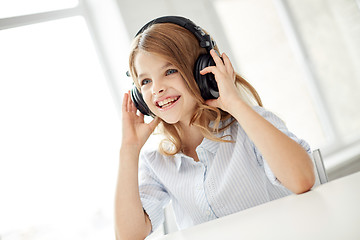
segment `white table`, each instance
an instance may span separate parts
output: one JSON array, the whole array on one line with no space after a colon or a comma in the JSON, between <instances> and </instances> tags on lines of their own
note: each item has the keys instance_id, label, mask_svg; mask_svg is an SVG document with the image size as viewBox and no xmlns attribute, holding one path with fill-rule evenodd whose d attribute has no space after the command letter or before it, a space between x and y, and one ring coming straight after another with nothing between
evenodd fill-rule
<instances>
[{"instance_id":1,"label":"white table","mask_svg":"<svg viewBox=\"0 0 360 240\"><path fill-rule=\"evenodd\" d=\"M299 195L293 195L258 206L244 211L221 218L161 237L159 240L187 240L191 239L202 240L211 240L215 239L219 240L230 239L293 239L309 240L313 239L356 240L360 240L360 172L323 184L309 192Z\"/></svg>"}]
</instances>

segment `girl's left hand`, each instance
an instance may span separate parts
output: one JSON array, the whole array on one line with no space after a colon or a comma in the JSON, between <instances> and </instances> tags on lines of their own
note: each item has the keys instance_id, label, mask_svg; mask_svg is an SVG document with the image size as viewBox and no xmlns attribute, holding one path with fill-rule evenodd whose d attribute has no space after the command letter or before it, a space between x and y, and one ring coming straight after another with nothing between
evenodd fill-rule
<instances>
[{"instance_id":1,"label":"girl's left hand","mask_svg":"<svg viewBox=\"0 0 360 240\"><path fill-rule=\"evenodd\" d=\"M230 112L229 107L233 105L236 101L240 99L235 83L235 79L236 75L230 60L224 52L221 56L223 60L222 61L219 55L212 49L210 53L214 60L216 66L211 66L207 67L200 71L200 74L204 75L208 73L213 73L217 82L219 91L219 98L215 99L207 100L206 103L207 104L214 107L220 108L226 112Z\"/></svg>"}]
</instances>

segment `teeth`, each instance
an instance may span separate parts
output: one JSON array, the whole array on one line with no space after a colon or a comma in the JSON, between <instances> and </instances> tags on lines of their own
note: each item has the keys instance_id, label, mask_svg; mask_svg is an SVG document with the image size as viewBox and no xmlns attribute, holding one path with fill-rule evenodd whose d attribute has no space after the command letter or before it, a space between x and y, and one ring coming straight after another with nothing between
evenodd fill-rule
<instances>
[{"instance_id":1,"label":"teeth","mask_svg":"<svg viewBox=\"0 0 360 240\"><path fill-rule=\"evenodd\" d=\"M162 101L159 101L158 104L160 107L164 107L166 104L166 106L171 105L171 103L177 100L179 98L177 97L171 97L173 98L168 98Z\"/></svg>"}]
</instances>

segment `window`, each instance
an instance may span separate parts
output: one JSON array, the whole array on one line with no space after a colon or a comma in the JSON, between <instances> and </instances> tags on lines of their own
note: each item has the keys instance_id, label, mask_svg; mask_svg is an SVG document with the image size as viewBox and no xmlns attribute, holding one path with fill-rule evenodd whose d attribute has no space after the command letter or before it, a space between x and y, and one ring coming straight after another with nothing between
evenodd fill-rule
<instances>
[{"instance_id":1,"label":"window","mask_svg":"<svg viewBox=\"0 0 360 240\"><path fill-rule=\"evenodd\" d=\"M356 103L360 101L359 92L360 73L357 67L360 63L359 32L358 24L360 17L359 8L355 0L341 1L331 0L309 1L278 0L274 1L258 0L256 2L247 0L223 0L214 2L231 46L237 63L236 69L255 86L263 100L265 106L276 113L284 119L290 129L298 136L307 140L313 148L320 148L328 156L355 144L359 144L360 137L360 112Z\"/></svg>"},{"instance_id":2,"label":"window","mask_svg":"<svg viewBox=\"0 0 360 240\"><path fill-rule=\"evenodd\" d=\"M37 24L29 24L25 17L20 27L8 28L6 24L12 25L11 21L18 21L17 17L0 22L1 27L0 36L0 109L1 115L0 122L0 186L1 198L0 211L0 236L1 240L20 239L113 239L113 206L121 132L117 109L96 52L84 17L80 15L42 19L35 14L32 18L38 17Z\"/></svg>"},{"instance_id":3,"label":"window","mask_svg":"<svg viewBox=\"0 0 360 240\"><path fill-rule=\"evenodd\" d=\"M44 12L62 9L70 8L74 7L78 4L78 0L34 0L30 1L22 0L2 0L0 4L0 18L5 18L24 15Z\"/></svg>"},{"instance_id":4,"label":"window","mask_svg":"<svg viewBox=\"0 0 360 240\"><path fill-rule=\"evenodd\" d=\"M293 17L307 54L316 79L322 92L323 99L328 107L328 114L332 118L335 137L339 140L348 143L358 140L360 133L360 111L356 103L360 102L360 96L358 93L360 89L360 71L358 67L360 63L360 48L358 43L360 40L360 31L358 27L360 20L360 12L356 2L352 0L344 1L329 0L313 1L297 1L289 0L288 5Z\"/></svg>"}]
</instances>

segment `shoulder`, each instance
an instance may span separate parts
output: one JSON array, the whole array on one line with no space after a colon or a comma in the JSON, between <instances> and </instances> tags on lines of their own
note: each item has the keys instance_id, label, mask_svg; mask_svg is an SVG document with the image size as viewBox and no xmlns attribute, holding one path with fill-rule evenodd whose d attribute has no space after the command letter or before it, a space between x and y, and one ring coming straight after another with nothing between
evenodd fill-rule
<instances>
[{"instance_id":1,"label":"shoulder","mask_svg":"<svg viewBox=\"0 0 360 240\"><path fill-rule=\"evenodd\" d=\"M168 156L163 154L159 151L159 142L155 141L151 141L149 138L150 141L147 142L141 150L140 152L139 161L139 165L145 165L149 168L154 169L159 168L157 167L162 166L172 158L172 156Z\"/></svg>"},{"instance_id":2,"label":"shoulder","mask_svg":"<svg viewBox=\"0 0 360 240\"><path fill-rule=\"evenodd\" d=\"M288 131L285 123L282 119L272 112L263 107L259 106L252 106L253 111L254 111L262 117L273 125L280 130L284 131ZM236 140L244 139L248 136L240 124L236 119L235 122L233 116L230 120L230 121L234 121L230 126L229 130L224 132L224 135L229 135L233 136L233 139L238 139Z\"/></svg>"},{"instance_id":3,"label":"shoulder","mask_svg":"<svg viewBox=\"0 0 360 240\"><path fill-rule=\"evenodd\" d=\"M144 162L148 163L152 162L157 159L161 157L162 156L158 150L158 149L154 147L155 148L143 148L140 152L140 156L139 158L140 162Z\"/></svg>"},{"instance_id":4,"label":"shoulder","mask_svg":"<svg viewBox=\"0 0 360 240\"><path fill-rule=\"evenodd\" d=\"M156 174L155 173L156 165L158 165L158 162L161 162L161 156L160 152L158 152L156 148L144 148L140 151L139 160L139 175L142 179L145 176L152 176L152 178L154 178Z\"/></svg>"},{"instance_id":5,"label":"shoulder","mask_svg":"<svg viewBox=\"0 0 360 240\"><path fill-rule=\"evenodd\" d=\"M270 111L263 107L259 106L253 106L253 108L252 106L253 110L259 114L264 117L275 117L273 116L277 117L274 113Z\"/></svg>"},{"instance_id":6,"label":"shoulder","mask_svg":"<svg viewBox=\"0 0 360 240\"><path fill-rule=\"evenodd\" d=\"M253 110L263 117L265 119L271 123L275 126L280 129L282 128L286 128L285 123L281 118L271 111L268 110L263 107L259 106L253 106Z\"/></svg>"},{"instance_id":7,"label":"shoulder","mask_svg":"<svg viewBox=\"0 0 360 240\"><path fill-rule=\"evenodd\" d=\"M155 179L158 183L167 182L168 177L171 176L171 173L175 173L181 163L181 154L175 154L174 156L170 156L164 155L159 151L157 146L150 148L143 148L140 153L139 160L139 176L149 176L153 179Z\"/></svg>"},{"instance_id":8,"label":"shoulder","mask_svg":"<svg viewBox=\"0 0 360 240\"><path fill-rule=\"evenodd\" d=\"M278 116L272 112L264 108L259 106L256 106L252 108L259 114L272 124L281 131L293 140L300 144L310 155L311 151L309 144L306 141L302 139L297 137L293 132L288 129L285 122Z\"/></svg>"},{"instance_id":9,"label":"shoulder","mask_svg":"<svg viewBox=\"0 0 360 240\"><path fill-rule=\"evenodd\" d=\"M160 136L152 134L148 139L142 148L140 152L140 160L149 160L160 157L161 155L159 151L159 145L160 143L162 138Z\"/></svg>"},{"instance_id":10,"label":"shoulder","mask_svg":"<svg viewBox=\"0 0 360 240\"><path fill-rule=\"evenodd\" d=\"M269 121L277 121L283 123L284 123L284 121L274 113L271 111L270 111L263 107L259 106L255 105L257 106L252 106L252 109L261 116ZM234 118L232 117L225 122L222 122L226 124L227 124L234 120ZM235 123L239 123L236 120L235 121ZM234 124L237 126L238 126L238 124Z\"/></svg>"}]
</instances>

